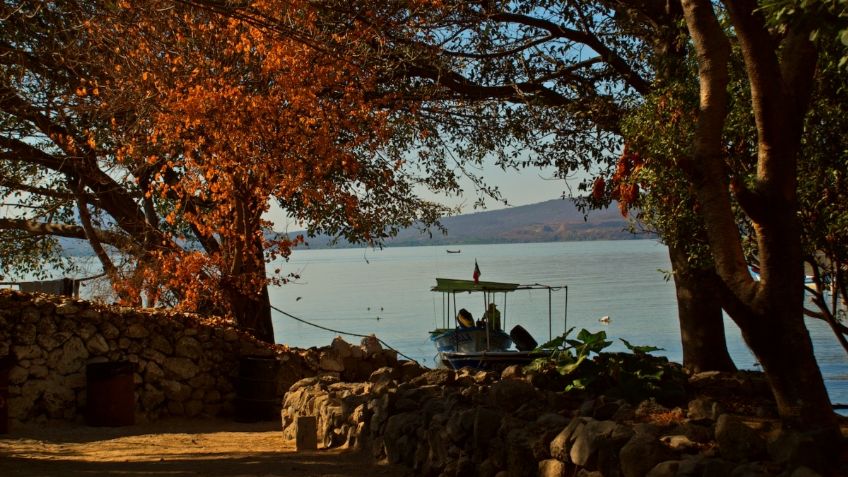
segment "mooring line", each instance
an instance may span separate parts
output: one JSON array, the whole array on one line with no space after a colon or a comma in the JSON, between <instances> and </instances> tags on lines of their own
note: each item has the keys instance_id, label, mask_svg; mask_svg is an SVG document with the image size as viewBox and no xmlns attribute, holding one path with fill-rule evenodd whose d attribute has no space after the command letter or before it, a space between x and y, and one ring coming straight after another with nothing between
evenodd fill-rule
<instances>
[{"instance_id":1,"label":"mooring line","mask_svg":"<svg viewBox=\"0 0 848 477\"><path fill-rule=\"evenodd\" d=\"M418 361L404 354L381 339L373 335L366 335L342 331L330 328L320 325L312 323L304 319L297 317L278 308L271 304L272 309L290 318L305 324L324 330L344 335L366 338L373 337L386 348L394 351L399 355L422 366Z\"/></svg>"}]
</instances>

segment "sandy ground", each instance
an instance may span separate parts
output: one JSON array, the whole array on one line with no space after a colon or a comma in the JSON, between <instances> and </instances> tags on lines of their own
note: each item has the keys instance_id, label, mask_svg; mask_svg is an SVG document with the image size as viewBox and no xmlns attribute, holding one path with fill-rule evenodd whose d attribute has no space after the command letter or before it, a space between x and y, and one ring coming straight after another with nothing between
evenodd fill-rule
<instances>
[{"instance_id":1,"label":"sandy ground","mask_svg":"<svg viewBox=\"0 0 848 477\"><path fill-rule=\"evenodd\" d=\"M100 428L65 424L49 427L31 425L15 427L10 434L0 435L0 477L67 476L257 476L376 477L403 476L409 474L403 467L375 464L369 456L354 452L333 449L308 452L296 452L293 442L284 440L276 422L246 424L223 420L166 420L154 423L117 428Z\"/></svg>"}]
</instances>

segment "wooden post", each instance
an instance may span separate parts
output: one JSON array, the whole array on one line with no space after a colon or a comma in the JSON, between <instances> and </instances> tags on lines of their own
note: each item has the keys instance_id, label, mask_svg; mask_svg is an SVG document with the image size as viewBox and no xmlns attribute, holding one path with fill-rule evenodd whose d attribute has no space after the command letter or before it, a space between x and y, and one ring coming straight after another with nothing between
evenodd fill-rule
<instances>
[{"instance_id":1,"label":"wooden post","mask_svg":"<svg viewBox=\"0 0 848 477\"><path fill-rule=\"evenodd\" d=\"M318 441L317 436L317 420L316 416L302 416L297 418L296 425L296 451L317 450Z\"/></svg>"}]
</instances>

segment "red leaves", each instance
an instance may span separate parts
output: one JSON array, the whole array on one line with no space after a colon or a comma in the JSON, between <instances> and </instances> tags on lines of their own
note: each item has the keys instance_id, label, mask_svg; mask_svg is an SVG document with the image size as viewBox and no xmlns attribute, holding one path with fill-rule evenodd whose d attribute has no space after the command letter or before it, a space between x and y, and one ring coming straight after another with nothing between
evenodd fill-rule
<instances>
[{"instance_id":1,"label":"red leaves","mask_svg":"<svg viewBox=\"0 0 848 477\"><path fill-rule=\"evenodd\" d=\"M638 206L639 194L639 182L638 173L643 166L643 162L638 152L631 152L627 143L625 145L617 163L615 172L612 178L613 188L612 197L619 201L619 206L622 216L627 217L630 209Z\"/></svg>"}]
</instances>

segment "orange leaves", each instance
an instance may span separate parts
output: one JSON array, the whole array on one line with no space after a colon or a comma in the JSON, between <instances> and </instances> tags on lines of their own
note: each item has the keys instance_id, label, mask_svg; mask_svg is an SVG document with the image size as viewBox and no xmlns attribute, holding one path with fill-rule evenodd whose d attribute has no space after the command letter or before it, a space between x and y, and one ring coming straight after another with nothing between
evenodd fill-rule
<instances>
[{"instance_id":1,"label":"orange leaves","mask_svg":"<svg viewBox=\"0 0 848 477\"><path fill-rule=\"evenodd\" d=\"M643 162L638 152L630 151L629 147L626 143L617 163L615 172L612 178L613 190L612 197L619 201L619 208L622 216L627 217L629 208L638 206L639 192L638 174L643 166Z\"/></svg>"}]
</instances>

